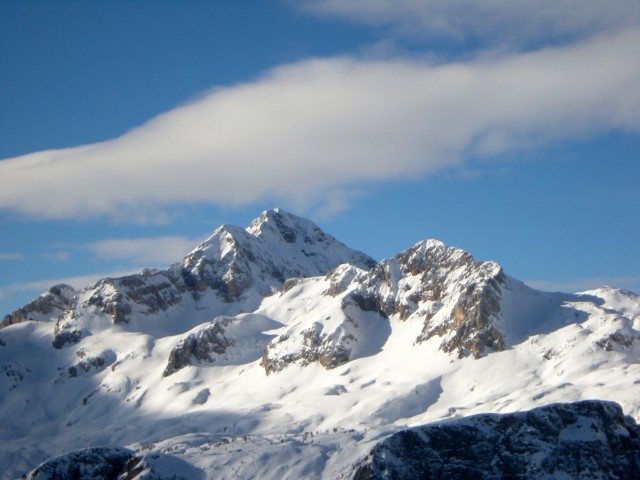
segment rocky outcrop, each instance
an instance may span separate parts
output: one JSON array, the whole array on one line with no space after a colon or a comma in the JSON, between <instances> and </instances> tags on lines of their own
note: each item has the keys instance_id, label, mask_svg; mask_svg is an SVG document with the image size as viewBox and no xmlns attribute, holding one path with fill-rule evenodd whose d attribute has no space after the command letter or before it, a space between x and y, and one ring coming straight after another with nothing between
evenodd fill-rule
<instances>
[{"instance_id":1,"label":"rocky outcrop","mask_svg":"<svg viewBox=\"0 0 640 480\"><path fill-rule=\"evenodd\" d=\"M95 356L87 356L84 350L82 349L75 353L80 360L76 363L68 367L66 371L69 378L91 375L101 372L116 361L116 354L110 350L104 351Z\"/></svg>"},{"instance_id":2,"label":"rocky outcrop","mask_svg":"<svg viewBox=\"0 0 640 480\"><path fill-rule=\"evenodd\" d=\"M606 323L611 326L612 331L606 332L598 332L603 336L594 342L596 346L607 351L631 349L636 341L640 339L640 331L634 327L634 316L631 312L627 316L605 310L604 314L608 321Z\"/></svg>"},{"instance_id":3,"label":"rocky outcrop","mask_svg":"<svg viewBox=\"0 0 640 480\"><path fill-rule=\"evenodd\" d=\"M80 316L72 309L65 312L57 321L54 330L54 337L52 343L53 348L60 349L67 345L72 345L80 341L82 337L82 331L76 327L76 322Z\"/></svg>"},{"instance_id":4,"label":"rocky outcrop","mask_svg":"<svg viewBox=\"0 0 640 480\"><path fill-rule=\"evenodd\" d=\"M16 310L10 314L6 315L0 324L0 329L4 328L10 325L19 323L30 320L44 320L58 317L72 304L75 294L75 290L71 286L64 284L59 284L52 287L33 301L21 308Z\"/></svg>"},{"instance_id":5,"label":"rocky outcrop","mask_svg":"<svg viewBox=\"0 0 640 480\"><path fill-rule=\"evenodd\" d=\"M166 377L190 365L202 367L238 365L250 363L260 359L265 348L274 337L273 333L265 333L282 327L282 324L264 315L244 313L233 316L218 316L212 322L201 325L184 334L170 353L162 376Z\"/></svg>"},{"instance_id":6,"label":"rocky outcrop","mask_svg":"<svg viewBox=\"0 0 640 480\"><path fill-rule=\"evenodd\" d=\"M216 355L220 355L225 353L229 347L235 345L235 340L225 337L225 329L229 324L231 320L227 318L217 319L208 326L197 333L189 335L178 343L178 344L170 353L167 365L163 373L164 377L168 376L183 368L193 364L195 362L205 362L214 363Z\"/></svg>"},{"instance_id":7,"label":"rocky outcrop","mask_svg":"<svg viewBox=\"0 0 640 480\"><path fill-rule=\"evenodd\" d=\"M270 342L265 349L262 357L261 364L267 375L281 370L294 363L304 367L316 361L326 369L333 369L349 361L351 353L350 343L357 341L353 333L346 331L340 331L329 334L323 332L323 323L315 322L308 328L294 334L290 333L283 334Z\"/></svg>"},{"instance_id":8,"label":"rocky outcrop","mask_svg":"<svg viewBox=\"0 0 640 480\"><path fill-rule=\"evenodd\" d=\"M188 290L183 274L179 268L173 266L161 271L146 269L141 273L118 278L109 278L101 280L87 289L92 293L88 299L79 307L92 308L108 315L113 319L114 324L129 322L130 316L134 311L146 316L157 314L181 303L183 299L182 294Z\"/></svg>"},{"instance_id":9,"label":"rocky outcrop","mask_svg":"<svg viewBox=\"0 0 640 480\"><path fill-rule=\"evenodd\" d=\"M27 480L57 480L78 479L111 480L118 478L127 479L135 479L141 471L137 467L140 461L135 455L133 451L123 448L95 447L67 454L44 462L23 478Z\"/></svg>"},{"instance_id":10,"label":"rocky outcrop","mask_svg":"<svg viewBox=\"0 0 640 480\"><path fill-rule=\"evenodd\" d=\"M443 321L433 324L429 319L425 321L421 335L417 338L418 343L425 341L434 336L444 337L440 347L445 352L457 352L459 357L471 355L478 357L489 351L502 351L505 347L504 338L496 324L500 311L501 286L505 283L504 276L501 270L497 275L462 288L453 308Z\"/></svg>"},{"instance_id":11,"label":"rocky outcrop","mask_svg":"<svg viewBox=\"0 0 640 480\"><path fill-rule=\"evenodd\" d=\"M355 466L353 480L394 479L433 479L458 478L479 479L512 478L542 479L551 478L573 478L594 479L598 478L637 479L640 466L640 428L632 418L624 415L620 406L612 402L594 401L550 405L525 412L502 414L483 414L414 428L396 433L374 447L368 456Z\"/></svg>"},{"instance_id":12,"label":"rocky outcrop","mask_svg":"<svg viewBox=\"0 0 640 480\"><path fill-rule=\"evenodd\" d=\"M638 337L634 335L630 335L625 332L618 330L599 340L595 342L597 346L607 351L612 351L618 348L631 348L634 342Z\"/></svg>"},{"instance_id":13,"label":"rocky outcrop","mask_svg":"<svg viewBox=\"0 0 640 480\"><path fill-rule=\"evenodd\" d=\"M118 447L93 447L70 453L45 461L29 473L23 476L23 480L145 480L203 480L204 476L201 470L175 457L157 452L137 453L126 448Z\"/></svg>"}]
</instances>

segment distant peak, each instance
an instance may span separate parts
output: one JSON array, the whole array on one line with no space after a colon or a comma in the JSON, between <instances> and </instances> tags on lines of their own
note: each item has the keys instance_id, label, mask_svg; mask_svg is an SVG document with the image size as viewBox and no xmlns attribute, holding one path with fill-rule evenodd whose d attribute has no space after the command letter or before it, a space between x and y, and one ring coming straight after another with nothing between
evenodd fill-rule
<instances>
[{"instance_id":1,"label":"distant peak","mask_svg":"<svg viewBox=\"0 0 640 480\"><path fill-rule=\"evenodd\" d=\"M304 238L309 238L309 234L318 232L321 230L311 221L285 211L279 208L264 211L259 217L252 221L245 231L257 237L271 236L275 235L280 237L288 243L295 243L300 235Z\"/></svg>"},{"instance_id":2,"label":"distant peak","mask_svg":"<svg viewBox=\"0 0 640 480\"><path fill-rule=\"evenodd\" d=\"M62 283L52 286L45 294L49 293L60 296L67 294L68 295L72 295L75 293L75 289L70 285L63 283Z\"/></svg>"},{"instance_id":3,"label":"distant peak","mask_svg":"<svg viewBox=\"0 0 640 480\"><path fill-rule=\"evenodd\" d=\"M273 221L283 221L289 223L294 223L302 221L305 222L310 222L310 221L296 215L290 213L280 208L276 208L263 211L259 217L252 221L248 229L255 225L259 225L266 222Z\"/></svg>"},{"instance_id":4,"label":"distant peak","mask_svg":"<svg viewBox=\"0 0 640 480\"><path fill-rule=\"evenodd\" d=\"M393 258L402 262L415 261L418 259L422 262L424 258L430 258L431 260L446 261L449 259L462 258L468 263L473 263L473 257L465 251L459 248L447 245L439 240L431 239L427 239L418 242L411 247L395 255Z\"/></svg>"},{"instance_id":5,"label":"distant peak","mask_svg":"<svg viewBox=\"0 0 640 480\"><path fill-rule=\"evenodd\" d=\"M427 249L427 250L441 248L454 248L456 247L451 247L446 245L446 244L439 240L435 239L426 239L421 241L416 244L416 247Z\"/></svg>"}]
</instances>

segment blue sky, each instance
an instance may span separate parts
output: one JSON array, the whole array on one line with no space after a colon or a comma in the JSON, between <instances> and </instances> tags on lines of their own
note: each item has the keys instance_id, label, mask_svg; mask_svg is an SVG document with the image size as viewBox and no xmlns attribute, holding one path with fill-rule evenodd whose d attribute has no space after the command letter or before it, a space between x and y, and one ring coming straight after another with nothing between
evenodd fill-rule
<instances>
[{"instance_id":1,"label":"blue sky","mask_svg":"<svg viewBox=\"0 0 640 480\"><path fill-rule=\"evenodd\" d=\"M61 280L81 286L101 276L124 274L146 266L163 266L178 260L223 222L245 226L263 210L279 206L312 219L340 240L381 260L425 238L436 238L469 251L477 259L498 261L507 273L542 289L576 291L609 284L640 292L640 58L640 3L628 0L594 2L537 0L510 1L432 0L344 0L236 2L174 1L0 1L0 312L6 314Z\"/></svg>"}]
</instances>

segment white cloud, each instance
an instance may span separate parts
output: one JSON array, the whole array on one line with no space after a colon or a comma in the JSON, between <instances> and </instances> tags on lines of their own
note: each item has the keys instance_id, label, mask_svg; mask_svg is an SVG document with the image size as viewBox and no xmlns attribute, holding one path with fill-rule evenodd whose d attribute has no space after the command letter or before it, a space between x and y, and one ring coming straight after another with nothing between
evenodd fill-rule
<instances>
[{"instance_id":1,"label":"white cloud","mask_svg":"<svg viewBox=\"0 0 640 480\"><path fill-rule=\"evenodd\" d=\"M18 253L0 253L0 261L7 261L24 260L25 258L24 254Z\"/></svg>"},{"instance_id":2,"label":"white cloud","mask_svg":"<svg viewBox=\"0 0 640 480\"><path fill-rule=\"evenodd\" d=\"M310 13L344 18L365 23L392 27L402 33L426 37L448 38L459 41L472 40L488 43L503 43L520 44L562 40L584 37L600 31L611 31L637 24L640 20L640 2L635 0L457 0L305 0L291 4Z\"/></svg>"},{"instance_id":3,"label":"white cloud","mask_svg":"<svg viewBox=\"0 0 640 480\"><path fill-rule=\"evenodd\" d=\"M157 264L167 265L179 261L205 239L195 239L182 236L166 236L162 237L127 239L107 239L86 245L87 248L101 258L112 260L125 260L144 265Z\"/></svg>"},{"instance_id":4,"label":"white cloud","mask_svg":"<svg viewBox=\"0 0 640 480\"><path fill-rule=\"evenodd\" d=\"M119 138L94 145L38 153L0 161L0 208L49 219L103 216L134 222L160 221L167 208L193 201L231 207L265 201L299 211L318 207L339 208L331 194L361 188L369 182L415 178L462 165L471 156L497 153L545 142L616 129L640 130L640 57L636 52L640 41L640 28L571 45L527 53L442 65L407 59L373 61L343 57L303 61L275 69L254 82L216 90L192 103L163 114Z\"/></svg>"},{"instance_id":5,"label":"white cloud","mask_svg":"<svg viewBox=\"0 0 640 480\"><path fill-rule=\"evenodd\" d=\"M572 293L584 291L602 287L607 285L619 288L625 288L634 291L638 291L638 286L640 286L640 277L635 277L594 277L561 281L541 280L528 280L524 282L533 288L545 291L562 292L568 292Z\"/></svg>"}]
</instances>

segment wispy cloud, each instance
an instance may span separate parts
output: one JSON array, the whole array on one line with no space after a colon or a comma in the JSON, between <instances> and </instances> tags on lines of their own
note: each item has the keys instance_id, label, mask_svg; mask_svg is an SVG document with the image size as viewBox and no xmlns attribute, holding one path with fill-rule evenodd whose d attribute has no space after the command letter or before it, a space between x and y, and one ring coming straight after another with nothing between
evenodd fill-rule
<instances>
[{"instance_id":1,"label":"wispy cloud","mask_svg":"<svg viewBox=\"0 0 640 480\"><path fill-rule=\"evenodd\" d=\"M127 260L139 265L147 265L170 264L179 261L205 238L196 239L182 236L165 236L161 237L126 239L108 239L88 244L84 246L101 258L112 260Z\"/></svg>"},{"instance_id":2,"label":"wispy cloud","mask_svg":"<svg viewBox=\"0 0 640 480\"><path fill-rule=\"evenodd\" d=\"M25 258L24 254L18 253L0 253L0 261L9 261L24 260Z\"/></svg>"},{"instance_id":3,"label":"wispy cloud","mask_svg":"<svg viewBox=\"0 0 640 480\"><path fill-rule=\"evenodd\" d=\"M64 251L60 251L58 252L54 252L41 254L42 257L47 259L48 260L59 262L65 262L69 260L71 256L69 252Z\"/></svg>"},{"instance_id":4,"label":"wispy cloud","mask_svg":"<svg viewBox=\"0 0 640 480\"><path fill-rule=\"evenodd\" d=\"M76 289L81 289L103 278L109 277L114 278L120 277L140 272L140 269L131 269L129 270L122 270L88 274L76 276L44 279L22 283L18 283L5 286L0 289L0 299L13 292L33 292L37 294L44 292L54 285L59 284L66 284L70 285Z\"/></svg>"},{"instance_id":5,"label":"wispy cloud","mask_svg":"<svg viewBox=\"0 0 640 480\"><path fill-rule=\"evenodd\" d=\"M640 276L629 276L625 277L592 277L588 278L574 279L563 281L535 280L528 280L524 283L534 288L545 291L554 291L574 293L593 289L605 286L610 286L628 289L634 291L640 291Z\"/></svg>"},{"instance_id":6,"label":"wispy cloud","mask_svg":"<svg viewBox=\"0 0 640 480\"><path fill-rule=\"evenodd\" d=\"M341 205L353 188L361 188L369 182L416 178L463 165L471 157L505 152L555 140L619 129L640 130L640 57L636 52L640 41L640 28L564 46L528 53L442 65L407 58L377 61L346 57L308 60L274 69L255 82L214 90L197 101L161 115L115 140L71 149L40 152L0 162L0 208L38 217L54 219L103 216L135 223L161 219L169 207L192 202L234 206L263 201L301 211L321 207L334 210L333 192L341 192Z\"/></svg>"},{"instance_id":7,"label":"wispy cloud","mask_svg":"<svg viewBox=\"0 0 640 480\"><path fill-rule=\"evenodd\" d=\"M68 252L61 251L57 252L40 253L35 256L42 258L52 261L61 262L69 261L70 255ZM0 253L0 261L20 261L28 259L26 254L20 253Z\"/></svg>"},{"instance_id":8,"label":"wispy cloud","mask_svg":"<svg viewBox=\"0 0 640 480\"><path fill-rule=\"evenodd\" d=\"M471 40L487 44L501 44L520 45L585 37L597 32L617 30L640 22L640 3L635 0L586 1L582 0L485 0L481 1L473 0L303 0L291 4L311 14L344 18L359 22L390 27L396 32L414 36L444 38L462 42Z\"/></svg>"}]
</instances>

